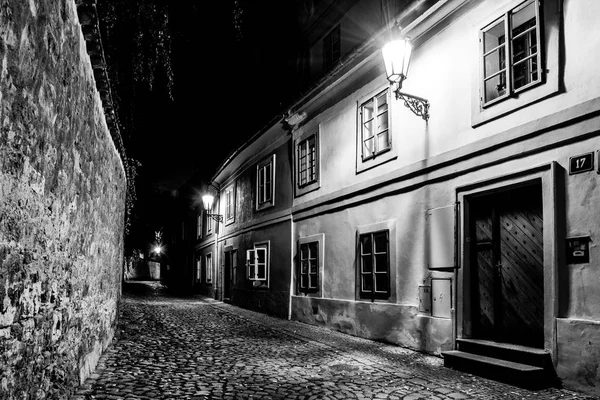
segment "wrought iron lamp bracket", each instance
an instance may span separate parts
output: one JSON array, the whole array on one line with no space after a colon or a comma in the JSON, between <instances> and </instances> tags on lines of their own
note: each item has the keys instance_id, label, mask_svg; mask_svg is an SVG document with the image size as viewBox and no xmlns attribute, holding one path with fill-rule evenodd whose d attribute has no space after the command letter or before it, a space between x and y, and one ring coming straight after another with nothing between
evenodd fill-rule
<instances>
[{"instance_id":1,"label":"wrought iron lamp bracket","mask_svg":"<svg viewBox=\"0 0 600 400\"><path fill-rule=\"evenodd\" d=\"M429 101L420 97L404 93L400 91L400 88L397 88L394 92L397 100L403 100L405 106L411 110L414 114L421 117L426 121L428 121L429 115L429 109L430 105Z\"/></svg>"},{"instance_id":2,"label":"wrought iron lamp bracket","mask_svg":"<svg viewBox=\"0 0 600 400\"><path fill-rule=\"evenodd\" d=\"M223 221L223 215L219 214L214 214L206 213L207 217L211 218L217 222L222 223Z\"/></svg>"}]
</instances>

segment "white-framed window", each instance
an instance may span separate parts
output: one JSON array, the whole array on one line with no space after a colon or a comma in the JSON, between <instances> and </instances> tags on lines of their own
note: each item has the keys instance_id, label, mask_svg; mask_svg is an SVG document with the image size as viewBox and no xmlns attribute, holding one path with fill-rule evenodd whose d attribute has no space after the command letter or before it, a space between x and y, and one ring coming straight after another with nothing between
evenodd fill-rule
<instances>
[{"instance_id":1,"label":"white-framed window","mask_svg":"<svg viewBox=\"0 0 600 400\"><path fill-rule=\"evenodd\" d=\"M486 17L473 26L471 42L473 51L477 56L473 63L474 68L471 77L471 126L475 127L514 112L550 96L561 93L561 77L564 73L561 66L562 48L561 40L563 27L561 19L561 0L511 0L504 3Z\"/></svg>"},{"instance_id":2,"label":"white-framed window","mask_svg":"<svg viewBox=\"0 0 600 400\"><path fill-rule=\"evenodd\" d=\"M333 67L341 57L341 44L340 29L340 25L338 24L324 37L323 42L323 70L327 71Z\"/></svg>"},{"instance_id":3,"label":"white-framed window","mask_svg":"<svg viewBox=\"0 0 600 400\"><path fill-rule=\"evenodd\" d=\"M212 283L213 273L212 257L212 253L209 253L205 255L205 264L206 272L205 270L206 283Z\"/></svg>"},{"instance_id":4,"label":"white-framed window","mask_svg":"<svg viewBox=\"0 0 600 400\"><path fill-rule=\"evenodd\" d=\"M256 190L257 190L256 199L257 204L256 206L258 210L269 207L274 205L275 164L275 154L274 154L257 165Z\"/></svg>"},{"instance_id":5,"label":"white-framed window","mask_svg":"<svg viewBox=\"0 0 600 400\"><path fill-rule=\"evenodd\" d=\"M304 187L316 181L317 179L317 136L316 133L298 143L297 148L297 183L299 187Z\"/></svg>"},{"instance_id":6,"label":"white-framed window","mask_svg":"<svg viewBox=\"0 0 600 400\"><path fill-rule=\"evenodd\" d=\"M231 185L230 187L226 188L224 192L225 206L225 223L231 223L235 221L235 185Z\"/></svg>"},{"instance_id":7,"label":"white-framed window","mask_svg":"<svg viewBox=\"0 0 600 400\"><path fill-rule=\"evenodd\" d=\"M481 100L482 107L487 107L539 84L542 80L542 74L541 63L542 59L540 37L540 19L539 0L528 0L507 11L497 19L484 27L479 34L480 50Z\"/></svg>"},{"instance_id":8,"label":"white-framed window","mask_svg":"<svg viewBox=\"0 0 600 400\"><path fill-rule=\"evenodd\" d=\"M393 131L391 118L394 105L391 101L389 85L379 85L374 87L358 99L357 104L356 159L356 172L360 173L369 169L390 161L396 159L398 155L398 142L397 137L398 133Z\"/></svg>"},{"instance_id":9,"label":"white-framed window","mask_svg":"<svg viewBox=\"0 0 600 400\"><path fill-rule=\"evenodd\" d=\"M201 270L202 272L201 265L201 258L198 256L196 260L196 281L199 282L201 281Z\"/></svg>"},{"instance_id":10,"label":"white-framed window","mask_svg":"<svg viewBox=\"0 0 600 400\"><path fill-rule=\"evenodd\" d=\"M390 150L392 146L392 140L389 127L389 89L385 89L363 103L361 105L359 109L361 146L362 162L373 158L380 154Z\"/></svg>"},{"instance_id":11,"label":"white-framed window","mask_svg":"<svg viewBox=\"0 0 600 400\"><path fill-rule=\"evenodd\" d=\"M253 248L246 251L246 256L247 276L248 280L253 281L255 286L268 286L270 257L269 250L269 242L259 243L254 245Z\"/></svg>"},{"instance_id":12,"label":"white-framed window","mask_svg":"<svg viewBox=\"0 0 600 400\"><path fill-rule=\"evenodd\" d=\"M203 222L202 218L203 218L202 210L200 210L197 215L197 227L196 231L197 233L197 238L201 238L203 233L202 231L203 227Z\"/></svg>"}]
</instances>

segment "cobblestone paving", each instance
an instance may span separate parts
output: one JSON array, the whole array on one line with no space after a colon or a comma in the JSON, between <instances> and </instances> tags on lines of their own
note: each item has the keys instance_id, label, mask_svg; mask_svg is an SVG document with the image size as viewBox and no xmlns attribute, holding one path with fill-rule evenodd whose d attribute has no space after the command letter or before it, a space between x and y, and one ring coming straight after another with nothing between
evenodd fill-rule
<instances>
[{"instance_id":1,"label":"cobblestone paving","mask_svg":"<svg viewBox=\"0 0 600 400\"><path fill-rule=\"evenodd\" d=\"M138 291L125 294L120 307L119 331L115 342L100 360L95 372L70 400L113 399L391 399L593 399L571 391L556 389L529 391L444 368L442 359L394 346L373 342L321 328L274 318L208 299L198 298L179 299L166 295L157 283L128 284Z\"/></svg>"}]
</instances>

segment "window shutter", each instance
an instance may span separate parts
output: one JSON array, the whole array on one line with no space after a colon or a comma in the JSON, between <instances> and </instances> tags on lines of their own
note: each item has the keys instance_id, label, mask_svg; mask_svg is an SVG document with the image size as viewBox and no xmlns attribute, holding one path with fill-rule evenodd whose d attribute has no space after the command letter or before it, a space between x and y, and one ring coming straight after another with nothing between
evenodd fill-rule
<instances>
[{"instance_id":1,"label":"window shutter","mask_svg":"<svg viewBox=\"0 0 600 400\"><path fill-rule=\"evenodd\" d=\"M267 272L266 273L267 267L267 248L256 248L255 251L255 279L258 280L265 281Z\"/></svg>"},{"instance_id":2,"label":"window shutter","mask_svg":"<svg viewBox=\"0 0 600 400\"><path fill-rule=\"evenodd\" d=\"M246 258L247 274L248 279L253 280L255 275L254 269L255 261L255 251L253 250L247 250L246 254Z\"/></svg>"}]
</instances>

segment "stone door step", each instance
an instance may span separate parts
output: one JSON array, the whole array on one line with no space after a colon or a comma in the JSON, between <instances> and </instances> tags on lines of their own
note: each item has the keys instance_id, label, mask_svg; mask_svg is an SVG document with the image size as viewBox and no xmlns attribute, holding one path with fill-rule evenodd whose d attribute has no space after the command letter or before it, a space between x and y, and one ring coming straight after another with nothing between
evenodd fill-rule
<instances>
[{"instance_id":1,"label":"stone door step","mask_svg":"<svg viewBox=\"0 0 600 400\"><path fill-rule=\"evenodd\" d=\"M457 350L442 352L444 359L444 365L448 367L480 376L499 381L530 389L539 389L551 386L546 377L546 371L541 367L477 354Z\"/></svg>"}]
</instances>

